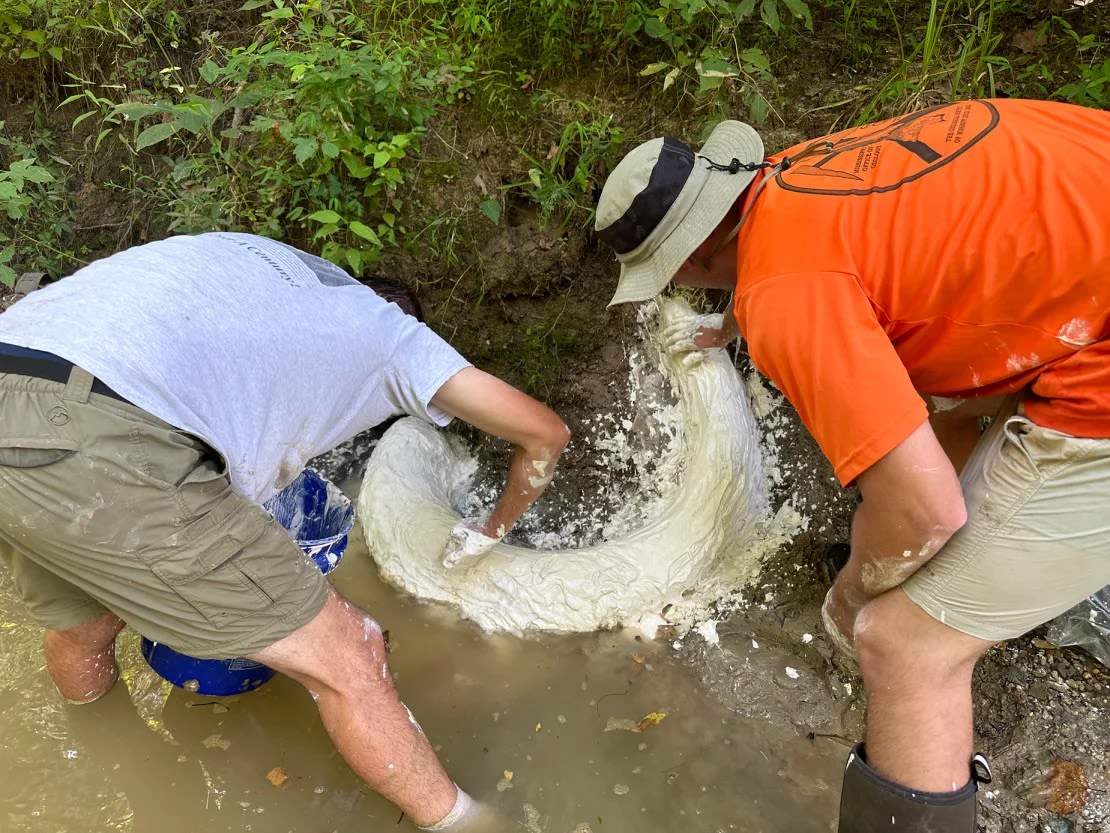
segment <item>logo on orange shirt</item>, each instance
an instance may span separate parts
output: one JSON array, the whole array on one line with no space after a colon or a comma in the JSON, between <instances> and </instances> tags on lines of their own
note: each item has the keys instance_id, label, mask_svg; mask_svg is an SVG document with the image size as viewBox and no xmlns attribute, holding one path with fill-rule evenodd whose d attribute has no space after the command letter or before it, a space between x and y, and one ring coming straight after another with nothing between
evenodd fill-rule
<instances>
[{"instance_id":1,"label":"logo on orange shirt","mask_svg":"<svg viewBox=\"0 0 1110 833\"><path fill-rule=\"evenodd\" d=\"M894 190L947 164L971 148L997 125L1000 116L994 106L987 101L965 101L931 108L893 119L848 130L826 137L832 148L823 156L813 157L788 168L776 176L777 184L788 190L806 193L840 195L860 195Z\"/></svg>"}]
</instances>

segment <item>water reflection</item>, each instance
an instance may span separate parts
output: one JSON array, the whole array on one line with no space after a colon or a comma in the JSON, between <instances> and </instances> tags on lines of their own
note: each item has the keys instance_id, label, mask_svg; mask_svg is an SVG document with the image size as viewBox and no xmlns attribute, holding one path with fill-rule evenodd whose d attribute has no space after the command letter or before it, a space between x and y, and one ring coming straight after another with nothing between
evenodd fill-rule
<instances>
[{"instance_id":1,"label":"water reflection","mask_svg":"<svg viewBox=\"0 0 1110 833\"><path fill-rule=\"evenodd\" d=\"M333 577L340 590L372 613L390 633L391 657L399 691L426 731L453 777L471 794L494 805L523 832L621 831L830 831L844 750L817 746L795 734L730 714L699 690L691 673L675 661L669 646L621 633L524 639L482 633L445 608L416 602L382 585L357 538ZM306 691L281 676L256 691L232 698L206 698L169 687L147 668L130 633L121 646L122 681L106 698L86 707L65 706L53 690L39 656L41 631L29 622L7 585L0 583L0 634L0 825L6 833L112 830L169 833L205 831L323 831L412 830L395 809L356 780L330 743Z\"/></svg>"}]
</instances>

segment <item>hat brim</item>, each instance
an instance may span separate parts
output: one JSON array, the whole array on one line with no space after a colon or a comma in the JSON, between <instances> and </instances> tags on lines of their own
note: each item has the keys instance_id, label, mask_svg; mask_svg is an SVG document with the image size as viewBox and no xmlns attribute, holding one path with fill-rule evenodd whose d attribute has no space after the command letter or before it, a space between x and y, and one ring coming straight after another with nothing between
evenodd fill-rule
<instances>
[{"instance_id":1,"label":"hat brim","mask_svg":"<svg viewBox=\"0 0 1110 833\"><path fill-rule=\"evenodd\" d=\"M630 263L622 262L618 286L608 305L645 301L657 295L665 288L682 264L721 222L740 195L755 178L757 172L742 170L734 174L725 171L711 170L704 178L689 210L677 221L673 230L646 260ZM757 163L764 160L764 148L762 140L753 128L739 121L726 120L717 125L697 154L699 166L707 164L703 156L716 163L727 165L734 158L743 163Z\"/></svg>"}]
</instances>

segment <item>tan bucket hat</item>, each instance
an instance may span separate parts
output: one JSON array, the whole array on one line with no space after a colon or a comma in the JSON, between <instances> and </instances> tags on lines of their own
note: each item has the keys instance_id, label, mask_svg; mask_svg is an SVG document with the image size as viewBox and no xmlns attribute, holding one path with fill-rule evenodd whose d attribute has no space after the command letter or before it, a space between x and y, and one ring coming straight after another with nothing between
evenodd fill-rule
<instances>
[{"instance_id":1,"label":"tan bucket hat","mask_svg":"<svg viewBox=\"0 0 1110 833\"><path fill-rule=\"evenodd\" d=\"M682 264L713 231L764 164L764 143L750 125L727 119L717 124L698 153L671 136L652 139L629 151L606 180L598 203L594 228L600 238L615 250L621 266L618 287L609 305L650 299L663 290Z\"/></svg>"}]
</instances>

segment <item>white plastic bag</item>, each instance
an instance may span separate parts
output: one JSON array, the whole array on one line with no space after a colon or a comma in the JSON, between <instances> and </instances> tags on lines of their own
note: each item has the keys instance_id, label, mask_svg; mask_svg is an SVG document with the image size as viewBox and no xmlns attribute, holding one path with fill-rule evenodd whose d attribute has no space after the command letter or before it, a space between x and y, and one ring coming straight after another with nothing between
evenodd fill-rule
<instances>
[{"instance_id":1,"label":"white plastic bag","mask_svg":"<svg viewBox=\"0 0 1110 833\"><path fill-rule=\"evenodd\" d=\"M1110 667L1110 584L1084 601L1049 622L1047 636L1049 641L1059 646L1075 646L1083 648L1104 665Z\"/></svg>"}]
</instances>

